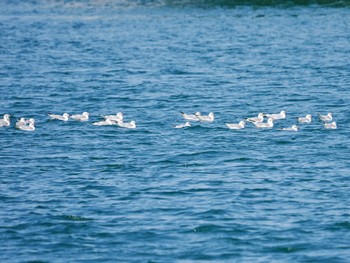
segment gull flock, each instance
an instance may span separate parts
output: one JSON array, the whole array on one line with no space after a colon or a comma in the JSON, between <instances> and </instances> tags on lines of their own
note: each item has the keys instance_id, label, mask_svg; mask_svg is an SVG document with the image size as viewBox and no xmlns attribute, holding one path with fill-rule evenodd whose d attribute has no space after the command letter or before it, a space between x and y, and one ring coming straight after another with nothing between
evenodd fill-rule
<instances>
[{"instance_id":1,"label":"gull flock","mask_svg":"<svg viewBox=\"0 0 350 263\"><path fill-rule=\"evenodd\" d=\"M283 110L279 113L268 114L264 113L260 113L256 116L250 117L240 121L239 123L226 123L227 128L234 130L240 130L245 128L247 122L252 123L256 128L263 129L270 129L274 127L274 122L282 119L286 119L286 112ZM183 118L187 121L185 124L180 124L173 127L177 128L181 128L190 127L192 122L214 122L214 113L210 113L207 115L202 115L199 111L194 114L189 114L182 112L180 112ZM329 129L337 129L337 125L335 121L333 121L333 117L331 111L326 115L318 114L319 120L323 122L324 128ZM308 114L304 117L298 117L296 121L300 124L306 124L311 123L312 119L312 115ZM296 124L294 124L290 127L285 127L278 130L286 131L298 131L300 127Z\"/></svg>"},{"instance_id":2,"label":"gull flock","mask_svg":"<svg viewBox=\"0 0 350 263\"><path fill-rule=\"evenodd\" d=\"M256 116L249 117L242 120L238 123L226 123L227 128L233 130L240 130L245 128L248 122L250 123L259 129L270 129L274 127L275 121L286 119L286 112L283 110L279 113L268 114L264 113L260 113ZM92 123L92 125L97 126L117 125L122 128L129 129L134 129L137 127L135 121L125 122L123 113L119 112L114 115L106 115L100 116L104 119ZM215 117L214 113L212 111L207 115L202 115L199 111L193 114L189 114L182 112L180 112L183 118L187 122L175 125L174 128L179 129L191 127L191 122L195 122L210 123L214 121ZM68 113L58 114L48 114L48 117L52 120L54 120L66 122L70 120L85 122L89 121L90 114L86 111L81 114L77 114L69 115ZM15 122L15 128L24 131L36 131L35 122L34 118L26 119L22 117ZM318 114L318 118L322 122L325 129L337 129L337 125L335 121L333 121L333 117L331 111L325 115ZM305 116L296 118L297 123L301 125L311 123L312 119L312 115L308 114ZM9 127L11 124L10 114L4 114L2 119L0 119L0 127ZM278 130L298 132L299 128L298 124L294 124L290 127L285 127Z\"/></svg>"}]
</instances>

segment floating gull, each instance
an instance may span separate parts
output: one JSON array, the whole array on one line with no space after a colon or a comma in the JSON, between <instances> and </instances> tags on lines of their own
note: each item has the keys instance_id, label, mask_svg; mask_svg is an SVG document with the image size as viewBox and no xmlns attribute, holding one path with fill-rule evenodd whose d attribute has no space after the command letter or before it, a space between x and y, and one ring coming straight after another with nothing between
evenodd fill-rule
<instances>
[{"instance_id":1,"label":"floating gull","mask_svg":"<svg viewBox=\"0 0 350 263\"><path fill-rule=\"evenodd\" d=\"M291 127L285 128L280 129L280 130L287 131L298 131L299 129L300 128L296 125L292 125Z\"/></svg>"},{"instance_id":2,"label":"floating gull","mask_svg":"<svg viewBox=\"0 0 350 263\"><path fill-rule=\"evenodd\" d=\"M35 121L36 120L32 119L32 118L26 121L24 118L21 118L21 119L17 121L16 126L17 129L25 131L34 131L35 129L35 125L34 127Z\"/></svg>"},{"instance_id":3,"label":"floating gull","mask_svg":"<svg viewBox=\"0 0 350 263\"><path fill-rule=\"evenodd\" d=\"M181 111L180 112L181 114L185 120L194 121L199 121L198 115L199 116L202 114L199 112L194 113L196 114L187 114Z\"/></svg>"},{"instance_id":4,"label":"floating gull","mask_svg":"<svg viewBox=\"0 0 350 263\"><path fill-rule=\"evenodd\" d=\"M264 118L264 114L263 113L259 113L257 117L252 117L245 119L249 122L263 122Z\"/></svg>"},{"instance_id":5,"label":"floating gull","mask_svg":"<svg viewBox=\"0 0 350 263\"><path fill-rule=\"evenodd\" d=\"M26 119L22 117L21 119L20 117L19 121L18 119L15 125L15 127L19 129L19 126L26 125Z\"/></svg>"},{"instance_id":6,"label":"floating gull","mask_svg":"<svg viewBox=\"0 0 350 263\"><path fill-rule=\"evenodd\" d=\"M115 115L106 115L101 117L104 117L106 120L109 119L113 121L119 122L123 122L123 113L119 112Z\"/></svg>"},{"instance_id":7,"label":"floating gull","mask_svg":"<svg viewBox=\"0 0 350 263\"><path fill-rule=\"evenodd\" d=\"M181 128L190 127L191 126L190 122L186 122L185 124L181 124L174 126L174 128L181 129Z\"/></svg>"},{"instance_id":8,"label":"floating gull","mask_svg":"<svg viewBox=\"0 0 350 263\"><path fill-rule=\"evenodd\" d=\"M230 129L234 129L236 130L245 128L245 121L241 121L237 124L232 124L226 123L226 126Z\"/></svg>"},{"instance_id":9,"label":"floating gull","mask_svg":"<svg viewBox=\"0 0 350 263\"><path fill-rule=\"evenodd\" d=\"M71 118L78 121L88 121L89 117L89 113L87 112L83 112L82 114L78 114L72 115L69 117Z\"/></svg>"},{"instance_id":10,"label":"floating gull","mask_svg":"<svg viewBox=\"0 0 350 263\"><path fill-rule=\"evenodd\" d=\"M0 119L0 127L6 126L5 127L11 126L10 125L10 115L8 114L4 114L3 119Z\"/></svg>"},{"instance_id":11,"label":"floating gull","mask_svg":"<svg viewBox=\"0 0 350 263\"><path fill-rule=\"evenodd\" d=\"M212 112L210 112L207 116L203 115L198 114L200 115L197 115L196 113L196 117L202 122L213 122L214 120L214 113Z\"/></svg>"},{"instance_id":12,"label":"floating gull","mask_svg":"<svg viewBox=\"0 0 350 263\"><path fill-rule=\"evenodd\" d=\"M131 129L135 129L136 127L136 122L134 121L132 121L128 123L122 122L117 122L117 124L119 127Z\"/></svg>"},{"instance_id":13,"label":"floating gull","mask_svg":"<svg viewBox=\"0 0 350 263\"><path fill-rule=\"evenodd\" d=\"M324 123L324 128L329 129L337 129L337 125L336 122L332 122L330 123Z\"/></svg>"},{"instance_id":14,"label":"floating gull","mask_svg":"<svg viewBox=\"0 0 350 263\"><path fill-rule=\"evenodd\" d=\"M280 113L276 114L264 114L266 117L271 118L274 120L284 119L286 118L286 114L284 110L283 109Z\"/></svg>"},{"instance_id":15,"label":"floating gull","mask_svg":"<svg viewBox=\"0 0 350 263\"><path fill-rule=\"evenodd\" d=\"M100 126L112 125L116 124L116 122L112 120L107 118L108 119L106 119L102 121L95 122L91 125Z\"/></svg>"},{"instance_id":16,"label":"floating gull","mask_svg":"<svg viewBox=\"0 0 350 263\"><path fill-rule=\"evenodd\" d=\"M332 113L330 112L326 115L324 115L318 114L320 120L324 122L328 122L332 121L333 117L332 119Z\"/></svg>"},{"instance_id":17,"label":"floating gull","mask_svg":"<svg viewBox=\"0 0 350 263\"><path fill-rule=\"evenodd\" d=\"M268 123L258 122L253 122L254 125L258 128L271 128L274 126L273 122L273 118L270 117L267 122Z\"/></svg>"},{"instance_id":18,"label":"floating gull","mask_svg":"<svg viewBox=\"0 0 350 263\"><path fill-rule=\"evenodd\" d=\"M48 114L49 117L53 120L55 120L68 121L69 117L69 114L68 113L64 113L63 115L52 114Z\"/></svg>"},{"instance_id":19,"label":"floating gull","mask_svg":"<svg viewBox=\"0 0 350 263\"><path fill-rule=\"evenodd\" d=\"M297 118L298 122L301 123L310 123L312 119L312 116L309 114L308 113L305 117L301 117Z\"/></svg>"}]
</instances>

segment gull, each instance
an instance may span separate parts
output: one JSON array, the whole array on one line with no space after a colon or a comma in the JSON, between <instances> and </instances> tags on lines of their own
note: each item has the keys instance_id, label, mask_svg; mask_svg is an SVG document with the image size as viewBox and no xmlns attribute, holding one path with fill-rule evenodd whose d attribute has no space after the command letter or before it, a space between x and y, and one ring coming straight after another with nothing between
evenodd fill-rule
<instances>
[{"instance_id":1,"label":"gull","mask_svg":"<svg viewBox=\"0 0 350 263\"><path fill-rule=\"evenodd\" d=\"M49 117L53 120L55 120L68 121L69 117L69 114L68 113L64 113L63 115L52 114L48 114Z\"/></svg>"},{"instance_id":2,"label":"gull","mask_svg":"<svg viewBox=\"0 0 350 263\"><path fill-rule=\"evenodd\" d=\"M258 122L253 122L254 125L258 128L272 128L274 126L273 121L274 119L270 117L267 122L268 123Z\"/></svg>"},{"instance_id":3,"label":"gull","mask_svg":"<svg viewBox=\"0 0 350 263\"><path fill-rule=\"evenodd\" d=\"M313 117L309 114L308 113L305 117L301 117L297 118L298 122L301 123L310 123L312 118Z\"/></svg>"},{"instance_id":4,"label":"gull","mask_svg":"<svg viewBox=\"0 0 350 263\"><path fill-rule=\"evenodd\" d=\"M196 114L187 114L181 111L180 112L182 116L185 120L194 121L199 121L198 115L199 116L202 114L199 112L194 113Z\"/></svg>"},{"instance_id":5,"label":"gull","mask_svg":"<svg viewBox=\"0 0 350 263\"><path fill-rule=\"evenodd\" d=\"M87 112L83 112L82 114L78 114L72 115L69 117L71 118L78 121L88 121L89 117L89 113Z\"/></svg>"},{"instance_id":6,"label":"gull","mask_svg":"<svg viewBox=\"0 0 350 263\"><path fill-rule=\"evenodd\" d=\"M119 112L115 115L106 115L101 117L104 117L106 120L109 119L113 121L120 122L122 123L123 121L123 113Z\"/></svg>"},{"instance_id":7,"label":"gull","mask_svg":"<svg viewBox=\"0 0 350 263\"><path fill-rule=\"evenodd\" d=\"M35 120L31 118L26 122L29 124L26 124L25 120L24 122L20 120L16 123L16 128L20 130L27 131L34 131L35 129L35 125L34 127L35 121Z\"/></svg>"},{"instance_id":8,"label":"gull","mask_svg":"<svg viewBox=\"0 0 350 263\"><path fill-rule=\"evenodd\" d=\"M300 128L296 125L292 125L291 127L285 128L280 129L280 130L287 131L298 131L299 129Z\"/></svg>"},{"instance_id":9,"label":"gull","mask_svg":"<svg viewBox=\"0 0 350 263\"><path fill-rule=\"evenodd\" d=\"M23 118L21 118L18 120L17 121L15 125L15 127L19 129L19 125L20 126L26 125L26 121L27 122L25 118L21 117Z\"/></svg>"},{"instance_id":10,"label":"gull","mask_svg":"<svg viewBox=\"0 0 350 263\"><path fill-rule=\"evenodd\" d=\"M336 122L332 122L330 123L324 123L324 127L327 129L337 129L337 125Z\"/></svg>"},{"instance_id":11,"label":"gull","mask_svg":"<svg viewBox=\"0 0 350 263\"><path fill-rule=\"evenodd\" d=\"M274 120L283 119L287 118L286 117L286 114L284 110L283 109L280 113L276 114L264 114L266 117L271 118Z\"/></svg>"},{"instance_id":12,"label":"gull","mask_svg":"<svg viewBox=\"0 0 350 263\"><path fill-rule=\"evenodd\" d=\"M232 124L226 123L226 125L229 129L233 129L236 130L245 128L245 121L241 121L237 124Z\"/></svg>"},{"instance_id":13,"label":"gull","mask_svg":"<svg viewBox=\"0 0 350 263\"><path fill-rule=\"evenodd\" d=\"M327 122L332 121L333 117L332 119L332 113L330 112L326 115L324 115L318 114L320 120L324 122Z\"/></svg>"},{"instance_id":14,"label":"gull","mask_svg":"<svg viewBox=\"0 0 350 263\"><path fill-rule=\"evenodd\" d=\"M264 114L263 113L259 113L257 117L251 117L246 119L246 121L251 122L263 122L264 118Z\"/></svg>"},{"instance_id":15,"label":"gull","mask_svg":"<svg viewBox=\"0 0 350 263\"><path fill-rule=\"evenodd\" d=\"M190 122L186 122L185 124L181 124L174 126L174 128L181 129L181 128L190 127L191 126Z\"/></svg>"},{"instance_id":16,"label":"gull","mask_svg":"<svg viewBox=\"0 0 350 263\"><path fill-rule=\"evenodd\" d=\"M112 120L107 118L108 119L106 119L102 121L95 122L91 125L100 126L112 125L116 124L116 122Z\"/></svg>"},{"instance_id":17,"label":"gull","mask_svg":"<svg viewBox=\"0 0 350 263\"><path fill-rule=\"evenodd\" d=\"M8 114L4 114L3 119L0 119L0 127L6 126L7 128L10 124L10 115Z\"/></svg>"},{"instance_id":18,"label":"gull","mask_svg":"<svg viewBox=\"0 0 350 263\"><path fill-rule=\"evenodd\" d=\"M135 129L136 127L136 122L134 121L132 121L128 123L122 122L117 122L117 124L119 127L131 129Z\"/></svg>"},{"instance_id":19,"label":"gull","mask_svg":"<svg viewBox=\"0 0 350 263\"><path fill-rule=\"evenodd\" d=\"M197 118L202 122L213 122L214 120L214 113L212 112L210 112L207 116L203 115L196 115Z\"/></svg>"}]
</instances>

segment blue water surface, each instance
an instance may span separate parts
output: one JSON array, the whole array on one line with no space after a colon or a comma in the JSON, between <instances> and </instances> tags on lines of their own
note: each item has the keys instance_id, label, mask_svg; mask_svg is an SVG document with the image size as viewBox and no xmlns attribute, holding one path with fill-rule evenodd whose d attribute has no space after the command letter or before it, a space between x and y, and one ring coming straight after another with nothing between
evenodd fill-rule
<instances>
[{"instance_id":1,"label":"blue water surface","mask_svg":"<svg viewBox=\"0 0 350 263\"><path fill-rule=\"evenodd\" d=\"M256 5L243 2L237 5L220 4L202 5L188 1L0 1L0 114L11 113L12 126L0 128L0 220L0 262L350 262L350 136L349 132L350 42L350 10L348 6L316 5ZM262 130L249 123L243 131L228 130L224 123L234 123L262 112L276 113L282 110L287 111L287 119L276 121L274 129ZM135 120L138 128L130 130L112 126L96 127L91 123L101 119L100 115L117 113L123 111L125 121ZM172 125L184 123L180 111L189 112L215 113L215 121L211 123L194 123L187 129L174 129ZM47 113L80 113L84 111L91 113L89 122L64 122L49 120ZM19 117L36 118L35 132L20 131L13 127ZM298 133L277 130L296 123L296 117L313 114L313 123L301 125ZM316 115L332 112L339 129L327 131Z\"/></svg>"}]
</instances>

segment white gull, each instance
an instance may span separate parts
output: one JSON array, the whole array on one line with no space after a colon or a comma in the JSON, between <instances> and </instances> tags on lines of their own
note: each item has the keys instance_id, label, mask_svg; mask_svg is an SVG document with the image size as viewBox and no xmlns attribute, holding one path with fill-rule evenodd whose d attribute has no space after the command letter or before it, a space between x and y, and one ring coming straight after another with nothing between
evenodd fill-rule
<instances>
[{"instance_id":1,"label":"white gull","mask_svg":"<svg viewBox=\"0 0 350 263\"><path fill-rule=\"evenodd\" d=\"M17 129L25 131L34 131L35 129L35 125L34 127L35 122L36 121L32 118L26 121L26 120L23 121L24 118L21 118L18 122L17 120L16 127Z\"/></svg>"},{"instance_id":2,"label":"white gull","mask_svg":"<svg viewBox=\"0 0 350 263\"><path fill-rule=\"evenodd\" d=\"M55 120L68 121L69 117L69 114L67 113L62 114L64 115L52 114L48 114L49 117L53 120Z\"/></svg>"},{"instance_id":3,"label":"white gull","mask_svg":"<svg viewBox=\"0 0 350 263\"><path fill-rule=\"evenodd\" d=\"M332 113L330 112L326 115L324 115L318 114L320 120L324 122L327 122L332 121L333 117L332 119Z\"/></svg>"},{"instance_id":4,"label":"white gull","mask_svg":"<svg viewBox=\"0 0 350 263\"><path fill-rule=\"evenodd\" d=\"M0 127L6 126L6 127L10 126L10 115L8 114L4 114L3 119L0 119Z\"/></svg>"},{"instance_id":5,"label":"white gull","mask_svg":"<svg viewBox=\"0 0 350 263\"><path fill-rule=\"evenodd\" d=\"M212 112L210 112L207 116L203 115L197 115L196 113L196 117L202 122L213 122L214 120L214 113Z\"/></svg>"},{"instance_id":6,"label":"white gull","mask_svg":"<svg viewBox=\"0 0 350 263\"><path fill-rule=\"evenodd\" d=\"M245 119L249 122L263 122L264 118L264 114L263 113L259 113L257 117L252 117Z\"/></svg>"},{"instance_id":7,"label":"white gull","mask_svg":"<svg viewBox=\"0 0 350 263\"><path fill-rule=\"evenodd\" d=\"M181 128L190 127L191 126L190 122L187 122L183 124L179 124L175 126L174 127L174 128L181 129Z\"/></svg>"},{"instance_id":8,"label":"white gull","mask_svg":"<svg viewBox=\"0 0 350 263\"><path fill-rule=\"evenodd\" d=\"M286 114L284 110L283 109L280 113L274 114L264 114L266 117L271 118L274 120L284 119L286 118Z\"/></svg>"},{"instance_id":9,"label":"white gull","mask_svg":"<svg viewBox=\"0 0 350 263\"><path fill-rule=\"evenodd\" d=\"M226 125L229 129L233 129L236 130L245 128L245 123L246 125L245 121L240 121L239 123L231 124L230 123L226 123Z\"/></svg>"},{"instance_id":10,"label":"white gull","mask_svg":"<svg viewBox=\"0 0 350 263\"><path fill-rule=\"evenodd\" d=\"M266 123L260 122L253 122L254 125L258 128L272 128L274 126L273 119L274 118L269 118L267 122Z\"/></svg>"},{"instance_id":11,"label":"white gull","mask_svg":"<svg viewBox=\"0 0 350 263\"><path fill-rule=\"evenodd\" d=\"M312 119L312 116L309 114L308 114L304 117L298 117L297 119L299 123L310 123Z\"/></svg>"},{"instance_id":12,"label":"white gull","mask_svg":"<svg viewBox=\"0 0 350 263\"><path fill-rule=\"evenodd\" d=\"M15 125L16 128L19 128L19 126L26 125L26 119L23 117L22 117L18 120L17 121Z\"/></svg>"},{"instance_id":13,"label":"white gull","mask_svg":"<svg viewBox=\"0 0 350 263\"><path fill-rule=\"evenodd\" d=\"M117 122L117 125L120 127L130 129L135 129L136 127L136 122L134 121L132 121L128 123L126 122Z\"/></svg>"},{"instance_id":14,"label":"white gull","mask_svg":"<svg viewBox=\"0 0 350 263\"><path fill-rule=\"evenodd\" d=\"M324 128L329 129L337 129L337 125L336 122L332 122L330 123L324 123Z\"/></svg>"},{"instance_id":15,"label":"white gull","mask_svg":"<svg viewBox=\"0 0 350 263\"><path fill-rule=\"evenodd\" d=\"M89 117L89 113L87 112L83 112L82 114L78 114L72 115L69 117L71 118L78 121L88 121Z\"/></svg>"},{"instance_id":16,"label":"white gull","mask_svg":"<svg viewBox=\"0 0 350 263\"><path fill-rule=\"evenodd\" d=\"M121 112L119 112L115 115L105 115L101 117L104 117L107 121L107 119L118 122L123 122L123 113Z\"/></svg>"}]
</instances>

